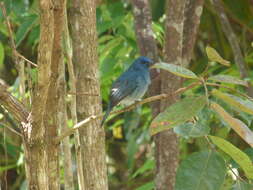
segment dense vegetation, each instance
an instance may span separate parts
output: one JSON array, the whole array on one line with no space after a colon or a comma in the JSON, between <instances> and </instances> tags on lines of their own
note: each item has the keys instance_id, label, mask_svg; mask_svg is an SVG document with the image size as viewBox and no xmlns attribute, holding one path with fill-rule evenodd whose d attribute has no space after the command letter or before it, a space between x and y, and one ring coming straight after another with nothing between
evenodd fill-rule
<instances>
[{"instance_id":1,"label":"dense vegetation","mask_svg":"<svg viewBox=\"0 0 253 190\"><path fill-rule=\"evenodd\" d=\"M173 130L180 137L179 144L180 155L175 187L176 190L248 190L253 189L252 181L253 177L253 132L253 94L251 90L253 83L253 3L249 0L224 0L224 9L236 37L234 40L238 43L240 52L233 46L229 40L230 33L222 28L223 23L214 5L208 0L204 2L203 11L197 36L192 59L187 69L180 65L166 64L164 52L165 34L165 0L151 0L150 4L152 8L152 27L158 50L158 56L161 61L155 67L169 72L184 78L183 87L187 88L179 92L181 99L154 118L149 104L138 106L131 111L120 114L112 114L105 125L106 137L106 153L109 189L125 189L150 190L155 188L154 177L155 164L153 135L168 129ZM98 3L96 15L97 24L99 67L101 94L104 110L106 109L110 87L112 83L140 54L134 28L134 18L131 2L121 0L103 0ZM3 189L27 189L24 161L24 150L21 137L17 134L19 124L4 106L0 106L0 184ZM40 27L38 2L34 0L3 0L13 32L17 54L21 55L35 63L37 59ZM20 65L15 64L11 39L3 12L0 10L0 79L8 88L10 93L29 107L31 96L31 90L37 81L37 68L23 59L25 75L25 81L21 80L19 69ZM70 139L75 188L78 189L77 170L75 159L76 146L73 134ZM72 95L69 72L66 71L67 91L66 104L71 104L70 100ZM64 156L60 156L60 174L61 184L64 184L64 164L63 160ZM74 122L71 118L70 108L67 108L68 127L72 127ZM22 83L26 85L26 89L22 89ZM239 53L243 55L242 59L238 58ZM65 62L69 61L65 53ZM246 71L240 68L245 67ZM123 108L119 106L117 110Z\"/></svg>"}]
</instances>

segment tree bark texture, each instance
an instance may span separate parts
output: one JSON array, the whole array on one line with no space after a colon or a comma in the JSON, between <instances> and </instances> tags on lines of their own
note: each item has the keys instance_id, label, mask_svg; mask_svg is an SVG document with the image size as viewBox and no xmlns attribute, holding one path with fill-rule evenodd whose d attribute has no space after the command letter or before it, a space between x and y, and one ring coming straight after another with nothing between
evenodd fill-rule
<instances>
[{"instance_id":1,"label":"tree bark texture","mask_svg":"<svg viewBox=\"0 0 253 190\"><path fill-rule=\"evenodd\" d=\"M62 147L61 147L63 159L64 177L64 189L69 190L74 190L75 188L74 182L73 167L71 148L70 138L69 136L65 138L64 138L61 143ZM66 80L65 76L66 70L65 64L63 64L61 70L62 68L63 72L60 72L60 104L58 114L59 119L60 123L60 128L61 134L65 132L68 128L67 122L68 120L67 112L66 93ZM67 62L69 66L69 51L71 51L72 50L70 44L69 32L68 28L67 7L65 3L64 8L64 16L63 43L64 51L63 53L67 59ZM73 83L74 83L71 79L72 74L69 74L69 85L71 89ZM73 118L71 113L71 115L72 121L75 122ZM76 109L73 110L76 111Z\"/></svg>"},{"instance_id":2,"label":"tree bark texture","mask_svg":"<svg viewBox=\"0 0 253 190\"><path fill-rule=\"evenodd\" d=\"M155 142L156 148L155 152L156 164L156 173L155 182L157 190L173 190L175 182L175 177L179 159L178 138L172 130L168 130L160 133L155 136ZM166 8L166 15L167 17L165 23L165 61L173 64L182 65L183 38L184 11L185 7L185 0L168 0ZM182 86L182 79L176 76L165 71L161 71L161 93L170 93L174 91ZM172 96L171 99L161 101L160 110L163 111L167 107L177 101L178 96Z\"/></svg>"},{"instance_id":3,"label":"tree bark texture","mask_svg":"<svg viewBox=\"0 0 253 190\"><path fill-rule=\"evenodd\" d=\"M203 0L167 0L166 13L167 16L165 24L166 35L165 38L165 58L166 62L187 67L191 59L201 15L202 13ZM178 138L172 130L168 130L160 133L155 136L156 152L155 154L157 170L155 182L157 190L173 190L177 168L179 160ZM161 93L173 93L177 89L182 87L182 79L165 71L161 71ZM177 96L172 96L172 98L161 102L161 111L177 101L179 97Z\"/></svg>"},{"instance_id":4,"label":"tree bark texture","mask_svg":"<svg viewBox=\"0 0 253 190\"><path fill-rule=\"evenodd\" d=\"M175 0L177 1L168 0L167 5L166 35L165 40L165 60L167 62L183 66L187 66L191 59L201 15L202 13L203 0ZM155 136L156 151L155 155L156 159L156 177L155 181L157 190L172 190L175 182L176 168L177 170L179 152L178 147L178 137L170 130L161 133ZM151 18L151 14L148 0L132 0L133 10L135 21L135 28L138 46L142 55L145 55L150 57L157 61L157 55L156 44L152 34L151 26L152 22ZM150 96L160 93L173 93L174 91L182 86L182 79L176 76L163 71L159 75L159 71L153 70L151 75L153 79L149 91ZM162 110L176 101L179 97L175 96L169 100L165 100L160 103L158 102L152 105L152 111L154 117Z\"/></svg>"},{"instance_id":5,"label":"tree bark texture","mask_svg":"<svg viewBox=\"0 0 253 190\"><path fill-rule=\"evenodd\" d=\"M219 16L222 29L231 47L234 57L235 64L236 64L238 68L242 79L249 78L249 70L247 64L245 63L243 55L237 38L232 27L226 14L223 6L223 2L219 0L211 0L212 3L216 10L218 16ZM247 91L249 96L253 97L253 87L249 82L248 85Z\"/></svg>"},{"instance_id":6,"label":"tree bark texture","mask_svg":"<svg viewBox=\"0 0 253 190\"><path fill-rule=\"evenodd\" d=\"M148 0L132 0L133 11L134 17L135 31L137 38L137 42L139 50L141 55L146 56L150 58L154 61L156 62L158 61L158 57L157 48L152 29L152 18L150 6ZM151 72L151 76L152 82L149 88L148 95L151 96L155 95L161 92L160 86L161 80L160 82L159 71L158 69L152 69ZM151 104L153 116L156 116L160 111L160 102L158 101Z\"/></svg>"},{"instance_id":7,"label":"tree bark texture","mask_svg":"<svg viewBox=\"0 0 253 190\"><path fill-rule=\"evenodd\" d=\"M27 128L24 146L25 146L26 170L29 185L29 189L36 190L54 190L60 188L59 177L59 163L58 159L59 145L54 143L54 139L56 138L59 124L57 113L59 109L59 90L60 74L63 63L62 54L62 42L63 20L65 0L57 0L53 1L47 0L40 0L40 22L41 26L38 61L38 82L34 93L32 105L32 118L31 123L26 123Z\"/></svg>"},{"instance_id":8,"label":"tree bark texture","mask_svg":"<svg viewBox=\"0 0 253 190\"><path fill-rule=\"evenodd\" d=\"M70 13L71 34L73 41L73 61L77 83L77 116L79 121L80 121L91 115L96 115L102 112L100 92L99 75L98 65L97 48L96 18L96 1L90 0L73 0L72 3ZM100 127L100 120L94 120L88 124L85 128L79 130L80 147L76 147L77 151L81 151L85 188L88 190L104 190L108 189L105 155L105 136L104 129ZM91 95L83 95L78 93L84 93L84 92Z\"/></svg>"}]
</instances>

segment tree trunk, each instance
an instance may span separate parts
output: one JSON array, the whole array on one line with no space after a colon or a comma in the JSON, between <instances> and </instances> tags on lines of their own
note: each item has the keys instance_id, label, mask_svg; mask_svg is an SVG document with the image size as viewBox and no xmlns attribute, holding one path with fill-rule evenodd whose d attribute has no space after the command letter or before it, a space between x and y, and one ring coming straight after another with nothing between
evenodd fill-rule
<instances>
[{"instance_id":1,"label":"tree trunk","mask_svg":"<svg viewBox=\"0 0 253 190\"><path fill-rule=\"evenodd\" d=\"M150 57L154 62L158 61L156 42L153 35L152 26L152 18L150 6L148 0L132 0L134 18L135 26L135 31L137 38L137 42L139 50L141 55ZM160 79L159 72L157 69L152 69L151 72L151 78L152 82L149 88L148 95L151 96L159 94L161 90L160 87L160 83L161 83ZM160 111L160 102L158 101L151 104L153 117L155 117Z\"/></svg>"},{"instance_id":2,"label":"tree trunk","mask_svg":"<svg viewBox=\"0 0 253 190\"><path fill-rule=\"evenodd\" d=\"M196 38L197 31L202 11L203 0L179 0L175 1L169 0L167 3L166 38L165 43L165 61L183 66L187 66L192 57L192 53ZM160 133L155 136L156 151L155 155L156 159L156 177L155 181L157 190L173 189L178 161L179 150L178 149L178 138L171 130ZM135 28L138 46L142 55L148 56L157 61L157 53L155 40L152 35L151 24L151 14L148 0L140 1L142 0L132 0L134 16L135 18ZM182 82L181 78L163 71L160 75L156 70L152 70L151 73L152 79L152 83L149 89L149 95L153 95L161 93L173 93L174 91L182 86ZM154 117L162 110L176 101L179 97L174 97L171 99L160 102L152 103L152 111Z\"/></svg>"},{"instance_id":3,"label":"tree trunk","mask_svg":"<svg viewBox=\"0 0 253 190\"><path fill-rule=\"evenodd\" d=\"M166 62L171 63L182 66L188 66L192 56L192 53L196 38L197 30L199 25L200 19L202 12L203 0L168 0L166 13L167 17L165 25L166 25L165 48L165 58ZM156 186L158 190L173 190L175 182L175 177L179 159L178 138L172 130L168 130L160 133L155 137L156 149L157 170L156 179ZM173 93L177 89L181 87L183 82L181 78L164 71L163 70L161 74L162 78L162 82L161 86L162 90L162 93ZM173 97L161 102L161 111L177 101L178 97Z\"/></svg>"},{"instance_id":4,"label":"tree trunk","mask_svg":"<svg viewBox=\"0 0 253 190\"><path fill-rule=\"evenodd\" d=\"M63 63L62 56L62 49L61 45L63 24L63 6L65 5L64 0L56 0L53 2L49 0L41 0L40 3L41 18L40 22L41 30L38 61L38 82L34 94L32 109L32 121L22 125L26 128L25 135L25 144L26 170L29 187L29 189L36 190L54 190L59 189L59 165L58 158L59 146L54 143L54 140L57 135L58 126L59 122L57 117L57 113L59 104L59 73L59 69Z\"/></svg>"},{"instance_id":5,"label":"tree trunk","mask_svg":"<svg viewBox=\"0 0 253 190\"><path fill-rule=\"evenodd\" d=\"M96 16L96 2L92 0L73 0L70 14L71 34L73 41L73 60L77 84L77 112L78 120L80 121L91 115L96 115L102 112L100 92L99 76L97 50ZM100 120L95 120L90 123L84 128L79 130L80 136L79 135L80 147L77 148L77 151L81 151L85 188L88 190L104 190L108 189L105 156L105 136L104 129L100 127ZM84 93L88 95L80 95L80 93Z\"/></svg>"}]
</instances>

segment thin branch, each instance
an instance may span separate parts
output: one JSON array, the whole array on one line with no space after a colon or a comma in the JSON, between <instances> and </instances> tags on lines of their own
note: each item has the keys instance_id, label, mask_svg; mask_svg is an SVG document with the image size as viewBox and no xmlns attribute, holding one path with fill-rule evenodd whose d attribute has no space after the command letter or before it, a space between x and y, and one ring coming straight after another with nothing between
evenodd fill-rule
<instances>
[{"instance_id":1,"label":"thin branch","mask_svg":"<svg viewBox=\"0 0 253 190\"><path fill-rule=\"evenodd\" d=\"M235 63L239 69L240 74L242 79L247 78L249 78L249 71L243 57L242 51L241 51L239 43L231 25L226 14L222 3L221 0L211 0L211 1L216 9L217 15L219 16L221 24L222 29L229 42L230 45L233 52ZM253 97L253 88L251 84L249 82L249 86L247 89L249 95Z\"/></svg>"},{"instance_id":2,"label":"thin branch","mask_svg":"<svg viewBox=\"0 0 253 190\"><path fill-rule=\"evenodd\" d=\"M24 122L26 122L29 115L29 113L25 106L17 99L9 93L5 87L1 84L0 85L0 104L4 106L6 110L8 110L19 123Z\"/></svg>"},{"instance_id":3,"label":"thin branch","mask_svg":"<svg viewBox=\"0 0 253 190\"><path fill-rule=\"evenodd\" d=\"M19 125L21 131L23 135L25 135L25 131L27 131L27 125L25 124L29 123L29 113L24 105L17 99L9 93L4 85L0 84L0 104L5 107L4 108L10 112L17 121L23 125Z\"/></svg>"},{"instance_id":4,"label":"thin branch","mask_svg":"<svg viewBox=\"0 0 253 190\"><path fill-rule=\"evenodd\" d=\"M3 16L5 17L6 23L8 30L9 35L11 43L11 46L13 50L17 50L16 49L15 41L13 37L14 36L12 31L11 26L9 19L7 15L6 9L3 1L2 3L1 1L0 6L2 10Z\"/></svg>"},{"instance_id":5,"label":"thin branch","mask_svg":"<svg viewBox=\"0 0 253 190\"><path fill-rule=\"evenodd\" d=\"M94 96L99 96L99 94L93 94L82 92L71 92L73 91L67 93L70 95L81 95ZM70 83L71 83L71 82L70 81Z\"/></svg>"},{"instance_id":6,"label":"thin branch","mask_svg":"<svg viewBox=\"0 0 253 190\"><path fill-rule=\"evenodd\" d=\"M198 82L195 82L188 86L177 90L174 93L170 94L162 94L150 97L136 103L120 110L117 110L110 113L113 114L118 114L129 111L135 108L140 105L156 101L169 98L172 96L175 96L181 94L186 91L202 83ZM72 128L67 131L66 131L55 139L55 143L57 143L57 144L63 139L68 136L72 134L78 129L82 127L88 123L99 118L103 117L103 114L98 114L100 115L94 115L90 116L73 126L73 128Z\"/></svg>"},{"instance_id":7,"label":"thin branch","mask_svg":"<svg viewBox=\"0 0 253 190\"><path fill-rule=\"evenodd\" d=\"M13 120L7 111L3 108L2 107L1 105L0 107L0 114L1 112L4 116L6 120L13 128L18 129L18 127L14 120Z\"/></svg>"},{"instance_id":8,"label":"thin branch","mask_svg":"<svg viewBox=\"0 0 253 190\"><path fill-rule=\"evenodd\" d=\"M6 128L10 131L19 136L22 137L22 134L17 131L16 130L12 128L7 125L6 125L3 123L0 124L1 125Z\"/></svg>"},{"instance_id":9,"label":"thin branch","mask_svg":"<svg viewBox=\"0 0 253 190\"><path fill-rule=\"evenodd\" d=\"M252 98L245 94L240 92L237 90L226 86L214 83L211 83L207 82L206 85L209 86L214 86L218 87L225 88L242 96L243 97L244 97L252 101L253 101L253 98Z\"/></svg>"},{"instance_id":10,"label":"thin branch","mask_svg":"<svg viewBox=\"0 0 253 190\"><path fill-rule=\"evenodd\" d=\"M29 60L19 53L20 52L15 51L15 54L22 59L32 65L36 67L37 67L37 64L36 64Z\"/></svg>"},{"instance_id":11,"label":"thin branch","mask_svg":"<svg viewBox=\"0 0 253 190\"><path fill-rule=\"evenodd\" d=\"M65 19L64 28L65 26L63 38L64 50L64 54L67 60L67 65L69 76L69 81L70 91L76 93L76 78L75 76L73 62L72 63L73 53L72 42L69 31L68 24L68 16L67 11L65 6L65 11L66 13L64 14L65 18L64 21ZM74 137L75 141L75 150L77 169L77 176L72 176L76 178L77 178L78 182L79 189L85 189L85 185L83 167L83 156L80 150L81 144L80 139L80 135L78 130L76 130L75 133ZM76 94L72 94L69 107L70 110L71 116L72 121L75 126L77 122L76 101Z\"/></svg>"},{"instance_id":12,"label":"thin branch","mask_svg":"<svg viewBox=\"0 0 253 190\"><path fill-rule=\"evenodd\" d=\"M18 64L18 58L20 58L24 60L30 64L36 67L37 67L37 65L31 61L26 58L17 51L15 42L13 33L9 19L9 17L7 15L6 9L4 3L5 2L0 2L0 7L2 10L3 15L5 19L6 24L8 29L9 37L10 39L13 56L13 58L15 62L15 64Z\"/></svg>"}]
</instances>

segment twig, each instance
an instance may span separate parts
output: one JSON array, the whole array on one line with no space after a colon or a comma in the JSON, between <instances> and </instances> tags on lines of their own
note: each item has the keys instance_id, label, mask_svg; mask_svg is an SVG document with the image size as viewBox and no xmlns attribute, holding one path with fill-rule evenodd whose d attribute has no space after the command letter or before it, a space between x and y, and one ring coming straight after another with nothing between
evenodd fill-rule
<instances>
[{"instance_id":1,"label":"twig","mask_svg":"<svg viewBox=\"0 0 253 190\"><path fill-rule=\"evenodd\" d=\"M69 95L82 95L95 96L99 96L99 94L93 94L82 92L68 92ZM68 58L68 60L69 60L69 59ZM70 83L71 83L71 82L70 81Z\"/></svg>"},{"instance_id":2,"label":"twig","mask_svg":"<svg viewBox=\"0 0 253 190\"><path fill-rule=\"evenodd\" d=\"M9 19L7 15L6 9L3 1L2 3L1 1L0 6L2 10L3 16L5 17L7 28L8 28L8 32L10 37L11 45L12 49L16 50L16 47L15 42L13 37L13 33L11 27L11 25Z\"/></svg>"},{"instance_id":3,"label":"twig","mask_svg":"<svg viewBox=\"0 0 253 190\"><path fill-rule=\"evenodd\" d=\"M162 94L150 97L136 103L120 110L117 110L110 113L112 114L118 114L129 111L135 108L140 105L156 101L169 98L172 96L178 95L202 83L198 82L195 82L188 86L177 90L174 93L170 94ZM57 144L63 139L68 136L72 134L78 129L82 127L86 124L98 118L104 117L103 116L103 114L98 114L100 115L94 115L90 116L73 126L73 128L72 128L67 131L66 131L55 139L55 143L57 143Z\"/></svg>"},{"instance_id":4,"label":"twig","mask_svg":"<svg viewBox=\"0 0 253 190\"><path fill-rule=\"evenodd\" d=\"M208 82L205 84L208 86L214 86L218 87L225 88L242 96L243 97L244 97L252 101L253 101L253 98L252 98L247 95L242 93L235 89L222 85L214 83L210 83Z\"/></svg>"},{"instance_id":5,"label":"twig","mask_svg":"<svg viewBox=\"0 0 253 190\"><path fill-rule=\"evenodd\" d=\"M37 67L37 64L36 64L29 60L19 53L20 52L15 51L16 55L27 62L36 67Z\"/></svg>"},{"instance_id":6,"label":"twig","mask_svg":"<svg viewBox=\"0 0 253 190\"><path fill-rule=\"evenodd\" d=\"M16 46L13 33L9 19L7 15L6 9L4 3L5 2L0 2L0 6L2 10L3 15L6 21L5 21L7 26L10 39L11 43L11 47L13 51L12 54L13 52L13 58L15 62L15 64L18 64L18 58L20 58L24 60L30 64L36 67L37 67L37 65L31 61L29 60L19 53L18 52L16 49Z\"/></svg>"},{"instance_id":7,"label":"twig","mask_svg":"<svg viewBox=\"0 0 253 190\"><path fill-rule=\"evenodd\" d=\"M4 108L3 109L1 105L0 108L0 114L1 112L4 116L7 122L12 126L14 127L12 128L18 129L18 127L14 120L10 117L9 113L6 112Z\"/></svg>"},{"instance_id":8,"label":"twig","mask_svg":"<svg viewBox=\"0 0 253 190\"><path fill-rule=\"evenodd\" d=\"M9 126L2 123L1 124L1 125L9 130L19 136L22 137L22 134L17 131L14 129L10 127Z\"/></svg>"},{"instance_id":9,"label":"twig","mask_svg":"<svg viewBox=\"0 0 253 190\"><path fill-rule=\"evenodd\" d=\"M201 81L203 85L205 90L205 94L207 102L208 106L209 104L209 100L208 96L209 98L209 93L207 87L206 82L204 78L201 78Z\"/></svg>"},{"instance_id":10,"label":"twig","mask_svg":"<svg viewBox=\"0 0 253 190\"><path fill-rule=\"evenodd\" d=\"M0 84L0 104L4 106L6 110L8 110L19 123L23 122L27 122L27 119L29 115L29 113L24 105L17 99L10 94L3 85Z\"/></svg>"},{"instance_id":11,"label":"twig","mask_svg":"<svg viewBox=\"0 0 253 190\"><path fill-rule=\"evenodd\" d=\"M72 92L76 92L76 79L74 71L74 68L72 60L73 54L72 42L70 36L68 26L67 9L65 5L65 12L64 17L65 15L64 30L63 40L64 48L64 55L66 56L67 60L67 65L69 76L69 81L70 91ZM83 156L80 150L81 145L79 132L78 129L75 133L74 137L75 141L75 152L77 168L77 175L75 176L70 177L72 182L75 178L77 178L78 182L79 189L85 189L85 185L83 169ZM71 98L70 104L69 107L73 123L75 126L77 122L76 101L76 94L73 94ZM66 187L68 182L70 182L69 179L66 183ZM66 130L67 132L68 128L66 125ZM67 140L69 139L68 137Z\"/></svg>"}]
</instances>

